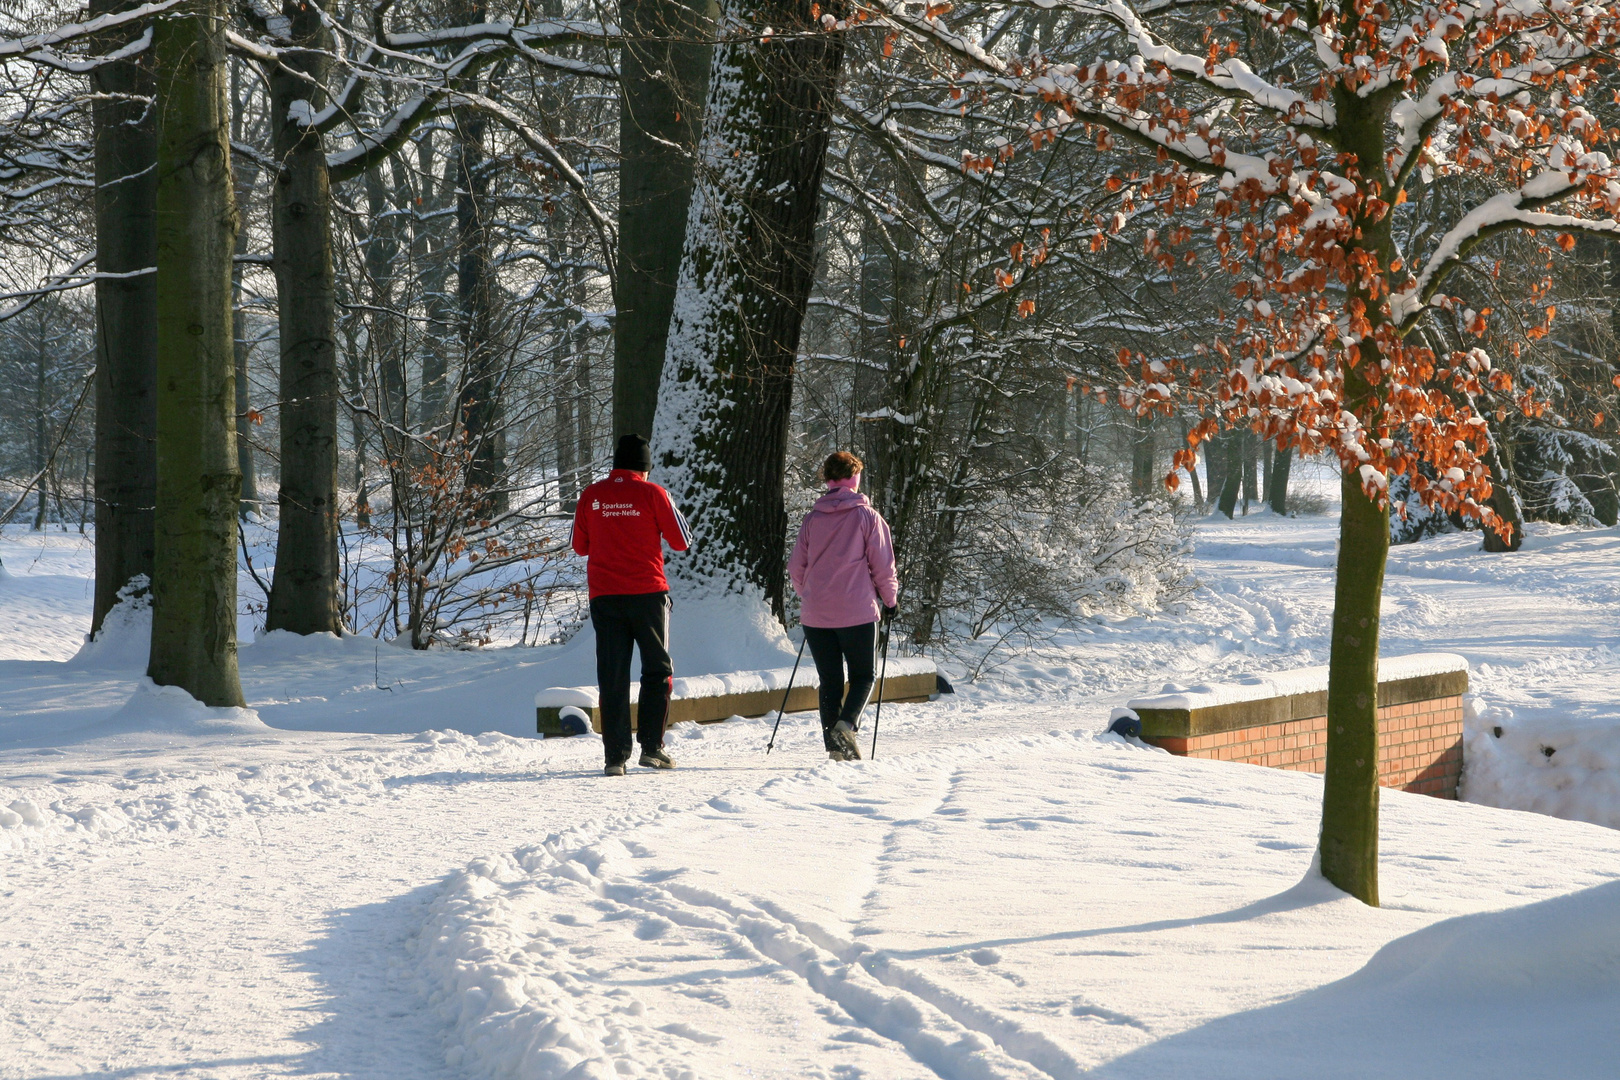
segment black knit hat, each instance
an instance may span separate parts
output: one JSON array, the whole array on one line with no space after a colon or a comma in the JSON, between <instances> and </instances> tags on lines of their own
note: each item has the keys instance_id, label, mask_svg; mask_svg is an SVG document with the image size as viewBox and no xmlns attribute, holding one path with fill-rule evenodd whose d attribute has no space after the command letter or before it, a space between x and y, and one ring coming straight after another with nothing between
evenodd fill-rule
<instances>
[{"instance_id":1,"label":"black knit hat","mask_svg":"<svg viewBox=\"0 0 1620 1080\"><path fill-rule=\"evenodd\" d=\"M623 469L641 472L649 472L651 468L651 460L650 445L647 439L638 434L625 434L619 439L614 456L613 467L617 469Z\"/></svg>"}]
</instances>

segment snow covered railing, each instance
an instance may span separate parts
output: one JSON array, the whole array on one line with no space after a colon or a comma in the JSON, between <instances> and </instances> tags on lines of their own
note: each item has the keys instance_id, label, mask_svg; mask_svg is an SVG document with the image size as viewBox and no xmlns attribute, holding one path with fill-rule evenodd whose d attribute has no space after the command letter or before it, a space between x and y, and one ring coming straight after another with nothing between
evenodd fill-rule
<instances>
[{"instance_id":1,"label":"snow covered railing","mask_svg":"<svg viewBox=\"0 0 1620 1080\"><path fill-rule=\"evenodd\" d=\"M792 667L678 677L673 679L668 724L686 721L709 723L735 716L754 717L774 712L782 703L784 691L792 678L786 712L806 711L818 708L819 678L808 656L794 677ZM580 714L596 732L602 731L596 686L546 688L535 695L538 733L545 735L574 734L563 713ZM923 657L888 657L886 678L873 693L874 701L880 689L885 702L916 702L938 696L938 675L933 661ZM632 726L636 720L639 683L631 682Z\"/></svg>"},{"instance_id":2,"label":"snow covered railing","mask_svg":"<svg viewBox=\"0 0 1620 1080\"><path fill-rule=\"evenodd\" d=\"M1249 763L1321 773L1325 760L1328 667L1320 666L1252 676L1236 682L1185 687L1169 683L1156 695L1134 699L1127 704L1141 722L1141 738L1178 755ZM1468 664L1463 656L1447 653L1428 653L1379 659L1378 695L1380 784L1455 799L1462 766L1463 696L1468 691Z\"/></svg>"}]
</instances>

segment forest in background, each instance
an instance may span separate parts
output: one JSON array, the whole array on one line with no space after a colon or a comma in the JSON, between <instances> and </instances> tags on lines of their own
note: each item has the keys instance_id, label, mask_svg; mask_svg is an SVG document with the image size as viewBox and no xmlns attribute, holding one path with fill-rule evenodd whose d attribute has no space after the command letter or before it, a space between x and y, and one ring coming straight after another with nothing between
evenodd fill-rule
<instances>
[{"instance_id":1,"label":"forest in background","mask_svg":"<svg viewBox=\"0 0 1620 1080\"><path fill-rule=\"evenodd\" d=\"M561 556L570 506L619 435L651 435L656 475L691 519L697 542L672 565L677 592L789 619L783 552L811 465L828 448L856 448L871 464L867 488L895 530L903 599L898 622L915 647L1015 633L1104 608L1153 608L1185 590L1177 512L1265 501L1285 512L1292 458L1325 456L1341 474L1321 872L1366 903L1377 904L1377 665L1381 591L1389 542L1475 524L1487 553L1517 550L1525 518L1615 524L1620 252L1620 11L1574 0L1237 0L1045 0L1017 3L623 0L617 8L244 0L101 1L86 10L13 9L0 47L9 117L0 131L6 368L17 371L7 451L26 460L7 518L32 505L40 528L75 504L96 519L96 625L130 591L151 590L150 678L218 707L243 703L235 659L239 559L262 592L265 629L479 642L521 607L524 640L578 590ZM274 550L255 567L247 520L272 522Z\"/></svg>"}]
</instances>

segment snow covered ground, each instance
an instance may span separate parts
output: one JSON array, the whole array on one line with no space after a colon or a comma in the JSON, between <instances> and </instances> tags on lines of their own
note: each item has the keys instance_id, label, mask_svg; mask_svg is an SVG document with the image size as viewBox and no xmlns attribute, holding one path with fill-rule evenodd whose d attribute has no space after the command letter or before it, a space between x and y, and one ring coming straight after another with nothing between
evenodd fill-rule
<instances>
[{"instance_id":1,"label":"snow covered ground","mask_svg":"<svg viewBox=\"0 0 1620 1080\"><path fill-rule=\"evenodd\" d=\"M136 631L79 652L90 600L90 550L73 534L6 532L0 548L0 1077L864 1077L1260 1077L1412 1075L1610 1077L1620 1045L1620 833L1569 816L1619 826L1620 532L1536 528L1519 555L1483 556L1473 536L1442 536L1391 553L1383 652L1455 651L1471 660L1475 693L1464 804L1388 792L1383 800L1383 908L1348 901L1309 872L1321 784L1307 775L1176 758L1099 734L1111 707L1169 682L1196 683L1326 661L1334 521L1257 516L1197 528L1199 593L1183 612L1094 623L1012 658L985 681L934 703L885 707L878 761L828 764L809 716L790 716L769 759L762 720L672 731L676 773L601 778L599 741L533 739L534 691L590 681L582 647L419 653L362 640L261 639L241 652L248 711L205 710L143 683Z\"/></svg>"}]
</instances>

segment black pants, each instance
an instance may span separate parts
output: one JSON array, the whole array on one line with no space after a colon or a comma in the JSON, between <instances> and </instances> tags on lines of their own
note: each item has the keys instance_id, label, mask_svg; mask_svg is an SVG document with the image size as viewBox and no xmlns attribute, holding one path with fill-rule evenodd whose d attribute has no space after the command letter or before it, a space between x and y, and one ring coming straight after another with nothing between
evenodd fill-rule
<instances>
[{"instance_id":1,"label":"black pants","mask_svg":"<svg viewBox=\"0 0 1620 1080\"><path fill-rule=\"evenodd\" d=\"M825 747L830 751L836 749L831 732L840 719L855 727L875 683L875 657L878 623L872 622L843 628L804 627L804 633L820 679L819 704ZM845 661L848 665L848 693L845 693Z\"/></svg>"},{"instance_id":2,"label":"black pants","mask_svg":"<svg viewBox=\"0 0 1620 1080\"><path fill-rule=\"evenodd\" d=\"M589 601L596 641L599 700L606 764L627 762L632 750L630 699L631 647L639 649L641 660L641 680L636 729L642 748L661 748L669 704L673 668L668 648L668 623L671 604L668 592L598 596Z\"/></svg>"}]
</instances>

